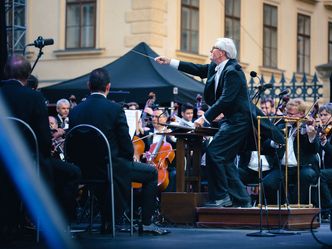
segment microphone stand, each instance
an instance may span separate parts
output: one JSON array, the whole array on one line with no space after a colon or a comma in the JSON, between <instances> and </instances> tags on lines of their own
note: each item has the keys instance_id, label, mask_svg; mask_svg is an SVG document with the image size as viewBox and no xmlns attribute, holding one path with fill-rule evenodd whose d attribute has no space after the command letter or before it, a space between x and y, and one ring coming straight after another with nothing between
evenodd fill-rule
<instances>
[{"instance_id":1,"label":"microphone stand","mask_svg":"<svg viewBox=\"0 0 332 249\"><path fill-rule=\"evenodd\" d=\"M260 230L257 232L255 232L247 234L245 235L252 237L273 237L276 235L268 232L270 231L263 231L262 223L263 213L263 208L262 199L263 195L262 194L263 190L262 171L262 162L260 156L261 147L260 138L260 129L261 117L259 116L257 117L258 125L258 163L259 183L259 192L260 216L259 220L260 226L259 224ZM264 196L265 208L266 206L267 208L265 194Z\"/></svg>"},{"instance_id":2,"label":"microphone stand","mask_svg":"<svg viewBox=\"0 0 332 249\"><path fill-rule=\"evenodd\" d=\"M281 226L281 194L283 188L285 192L285 201L287 209L288 211L289 209L289 205L288 194L286 193L285 186L284 187L282 183L283 181L281 165L280 161L278 157L277 151L275 151L275 155L278 159L279 175L280 175L279 180L279 194L277 198L278 198L278 228L270 230L268 231L272 234L277 235L297 235L301 233L297 232L287 231ZM287 123L284 124L287 125ZM287 151L284 152L287 153ZM287 139L286 142L287 144Z\"/></svg>"},{"instance_id":3,"label":"microphone stand","mask_svg":"<svg viewBox=\"0 0 332 249\"><path fill-rule=\"evenodd\" d=\"M281 106L281 102L283 97L281 96L279 96L279 98L278 102L276 106L276 112L275 110L276 114L278 110L282 108L280 108Z\"/></svg>"},{"instance_id":4,"label":"microphone stand","mask_svg":"<svg viewBox=\"0 0 332 249\"><path fill-rule=\"evenodd\" d=\"M247 234L245 235L252 237L275 237L276 235L272 233L269 232L271 231L264 231L263 228L262 224L263 214L263 207L262 200L263 194L261 193L265 190L263 190L262 176L262 162L261 162L258 168L259 172L259 200L261 200L260 207L260 226L259 224L260 230L257 232L255 232ZM265 193L264 196L265 207L267 206L266 202Z\"/></svg>"},{"instance_id":5,"label":"microphone stand","mask_svg":"<svg viewBox=\"0 0 332 249\"><path fill-rule=\"evenodd\" d=\"M41 57L44 53L42 52L42 48L44 47L40 47L39 50L39 52L36 60L35 61L31 70L31 71L30 75L32 73L37 63Z\"/></svg>"},{"instance_id":6,"label":"microphone stand","mask_svg":"<svg viewBox=\"0 0 332 249\"><path fill-rule=\"evenodd\" d=\"M255 99L254 105L255 103L256 107L260 99L261 95L266 89L263 87L259 87L256 93L252 96L251 101L254 101Z\"/></svg>"}]
</instances>

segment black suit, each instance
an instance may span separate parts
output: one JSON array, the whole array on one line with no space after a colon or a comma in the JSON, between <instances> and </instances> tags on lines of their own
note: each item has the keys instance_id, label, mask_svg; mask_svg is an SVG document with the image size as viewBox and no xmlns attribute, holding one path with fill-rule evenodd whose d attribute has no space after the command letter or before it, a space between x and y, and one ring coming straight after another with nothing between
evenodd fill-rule
<instances>
[{"instance_id":1,"label":"black suit","mask_svg":"<svg viewBox=\"0 0 332 249\"><path fill-rule=\"evenodd\" d=\"M8 106L10 115L18 118L28 123L35 133L38 139L40 167L42 173L50 187L54 189L56 193L56 197L59 198L66 212L67 218L74 218L74 210L75 198L77 187L77 183L80 176L80 169L74 165L70 164L51 158L51 135L48 118L47 108L45 104L44 98L41 93L24 86L19 81L13 80L6 81L3 81L0 88L0 93Z\"/></svg>"},{"instance_id":2,"label":"black suit","mask_svg":"<svg viewBox=\"0 0 332 249\"><path fill-rule=\"evenodd\" d=\"M233 202L240 204L248 203L250 199L245 187L239 178L238 172L234 163L234 159L245 143L245 139L251 130L250 115L246 78L239 64L234 59L230 59L225 66L220 76L216 92L215 91L215 71L216 63L201 65L184 62L180 62L178 69L190 74L199 76L202 78L207 78L204 94L205 102L211 106L205 114L205 118L211 123L221 112L225 116L220 123L219 130L214 137L207 149L206 157L208 169L208 182L209 196L210 200L216 200L224 198L228 195L232 196Z\"/></svg>"},{"instance_id":3,"label":"black suit","mask_svg":"<svg viewBox=\"0 0 332 249\"><path fill-rule=\"evenodd\" d=\"M321 181L321 185L322 207L325 208L332 208L332 135L327 136L327 141L324 146L320 145L320 152L322 160L322 168L320 173Z\"/></svg>"},{"instance_id":4,"label":"black suit","mask_svg":"<svg viewBox=\"0 0 332 249\"><path fill-rule=\"evenodd\" d=\"M69 115L69 129L80 124L89 124L97 127L103 132L109 141L111 147L112 161L115 182L114 187L117 219L121 215L127 204L130 199L130 191L131 181L139 182L143 183L143 217L142 219L144 224L150 224L152 212L154 208L155 197L157 189L157 172L155 168L145 164L133 163L133 157L134 153L132 141L131 141L125 114L121 106L108 100L102 94L91 94L86 100L72 109ZM103 177L107 173L102 171L100 167L96 166L95 175ZM107 206L103 204L103 214L105 219L109 219L109 210Z\"/></svg>"},{"instance_id":5,"label":"black suit","mask_svg":"<svg viewBox=\"0 0 332 249\"><path fill-rule=\"evenodd\" d=\"M69 119L67 118L63 119L58 113L55 117L56 121L57 119L58 126L59 128L63 128L63 130L66 125L67 124L69 123ZM69 128L64 129L66 130Z\"/></svg>"},{"instance_id":6,"label":"black suit","mask_svg":"<svg viewBox=\"0 0 332 249\"><path fill-rule=\"evenodd\" d=\"M300 160L299 164L300 166L300 199L302 204L308 204L308 192L310 184L316 184L319 175L319 171L317 154L319 150L319 142L317 136L311 144L307 134L302 134L300 133L299 137L300 151L299 149L300 154L298 156L297 149L297 139L295 136L293 143L294 152L296 160ZM265 190L268 196L272 197L271 200L276 200L275 195L276 191L279 187L280 177L283 179L285 176L285 166L281 164L281 171L276 169L274 170L264 178L264 184ZM297 167L288 167L288 183L295 183L295 191L291 192L289 196L290 202L297 203ZM295 131L294 136L297 135Z\"/></svg>"}]
</instances>

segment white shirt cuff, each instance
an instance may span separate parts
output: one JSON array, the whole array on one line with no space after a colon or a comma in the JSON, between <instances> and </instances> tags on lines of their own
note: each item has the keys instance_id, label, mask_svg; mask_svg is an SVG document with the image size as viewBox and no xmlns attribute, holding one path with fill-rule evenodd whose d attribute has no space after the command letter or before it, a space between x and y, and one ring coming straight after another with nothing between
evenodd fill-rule
<instances>
[{"instance_id":1,"label":"white shirt cuff","mask_svg":"<svg viewBox=\"0 0 332 249\"><path fill-rule=\"evenodd\" d=\"M170 64L170 66L176 69L178 69L180 61L175 59L171 59Z\"/></svg>"},{"instance_id":2,"label":"white shirt cuff","mask_svg":"<svg viewBox=\"0 0 332 249\"><path fill-rule=\"evenodd\" d=\"M203 113L202 117L206 123L208 123L210 126L210 122L206 119L204 114Z\"/></svg>"}]
</instances>

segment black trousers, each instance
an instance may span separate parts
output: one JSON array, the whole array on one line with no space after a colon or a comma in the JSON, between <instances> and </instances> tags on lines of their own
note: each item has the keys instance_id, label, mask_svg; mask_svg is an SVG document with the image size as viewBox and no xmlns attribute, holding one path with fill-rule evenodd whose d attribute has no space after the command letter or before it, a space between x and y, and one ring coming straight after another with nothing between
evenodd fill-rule
<instances>
[{"instance_id":1,"label":"black trousers","mask_svg":"<svg viewBox=\"0 0 332 249\"><path fill-rule=\"evenodd\" d=\"M208 178L208 192L210 200L216 200L224 198L229 195L233 201L239 204L250 202L250 198L243 183L240 181L238 169L237 170L235 163L235 159L240 150L243 146L247 135L250 130L250 127L247 120L239 120L234 121L226 121L222 122L218 131L213 138L207 149L206 156L206 162Z\"/></svg>"},{"instance_id":2,"label":"black trousers","mask_svg":"<svg viewBox=\"0 0 332 249\"><path fill-rule=\"evenodd\" d=\"M276 192L279 188L280 180L282 180L282 191L279 192L283 195L285 184L285 166L281 165L281 170L275 169L270 173L264 177L263 181L266 195L270 201L269 204L275 204L276 200ZM308 199L309 195L308 194L310 184L316 184L319 176L318 171L312 166L301 166L300 171L300 200L301 204L308 204ZM288 193L290 203L297 203L297 167L290 167L288 170L288 183L295 184L293 190Z\"/></svg>"},{"instance_id":3,"label":"black trousers","mask_svg":"<svg viewBox=\"0 0 332 249\"><path fill-rule=\"evenodd\" d=\"M153 212L156 207L156 200L158 184L158 174L156 168L153 166L145 163L131 162L127 162L132 165L129 173L130 175L131 182L135 182L142 183L141 194L141 199L140 201L142 209L142 221L144 225L150 225ZM119 223L123 213L129 206L130 200L127 200L127 196L131 196L123 192L124 191L130 191L130 185L124 190L124 188L120 188L118 183L115 180L114 185L115 216L115 222ZM109 190L109 186L105 185L99 186L93 188L98 199L100 203L102 222L111 222L111 211Z\"/></svg>"},{"instance_id":4,"label":"black trousers","mask_svg":"<svg viewBox=\"0 0 332 249\"><path fill-rule=\"evenodd\" d=\"M52 188L54 192L55 200L59 203L65 218L69 222L74 221L75 217L76 217L75 212L76 203L75 199L77 195L78 191L78 185L81 178L81 171L79 167L73 164L62 161L58 159L50 158L43 160L42 168L47 163L52 170L53 186Z\"/></svg>"},{"instance_id":5,"label":"black trousers","mask_svg":"<svg viewBox=\"0 0 332 249\"><path fill-rule=\"evenodd\" d=\"M328 168L330 169L322 169L320 173L321 181L321 188L322 206L324 208L332 208L332 168Z\"/></svg>"},{"instance_id":6,"label":"black trousers","mask_svg":"<svg viewBox=\"0 0 332 249\"><path fill-rule=\"evenodd\" d=\"M41 176L52 194L55 201L58 203L62 213L69 223L75 216L75 199L77 192L78 182L81 176L81 170L76 166L56 159L48 158L40 158L40 168ZM0 229L8 226L13 228L18 227L19 223L22 223L22 214L21 206L22 200L12 179L10 174L5 169L5 168L0 159L0 180L1 184L0 193Z\"/></svg>"},{"instance_id":7,"label":"black trousers","mask_svg":"<svg viewBox=\"0 0 332 249\"><path fill-rule=\"evenodd\" d=\"M153 212L156 208L156 202L158 179L158 175L157 171L155 167L151 165L143 163L134 162L131 174L131 178L133 182L137 182L142 183L141 196L142 196L140 201L142 209L142 223L145 225L150 225Z\"/></svg>"}]
</instances>

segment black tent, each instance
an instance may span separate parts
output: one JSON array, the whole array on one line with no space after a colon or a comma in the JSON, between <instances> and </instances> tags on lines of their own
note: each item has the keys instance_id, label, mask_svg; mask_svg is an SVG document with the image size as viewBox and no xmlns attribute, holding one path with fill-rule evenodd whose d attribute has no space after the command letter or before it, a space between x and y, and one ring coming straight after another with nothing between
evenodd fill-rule
<instances>
[{"instance_id":1,"label":"black tent","mask_svg":"<svg viewBox=\"0 0 332 249\"><path fill-rule=\"evenodd\" d=\"M158 64L153 60L157 55L146 43L142 42L118 59L103 67L109 72L111 79L111 92L109 98L118 101L128 102L135 101L142 104L147 100L148 94L151 90L157 94L157 103L167 103L174 101L182 103L187 102L195 102L196 95L203 92L204 84L191 78L183 73L168 66ZM79 100L88 94L87 83L89 75L86 74L77 78L59 83L55 85L43 88L41 90L47 99L52 103L56 102L60 98L67 98L73 93Z\"/></svg>"}]
</instances>

